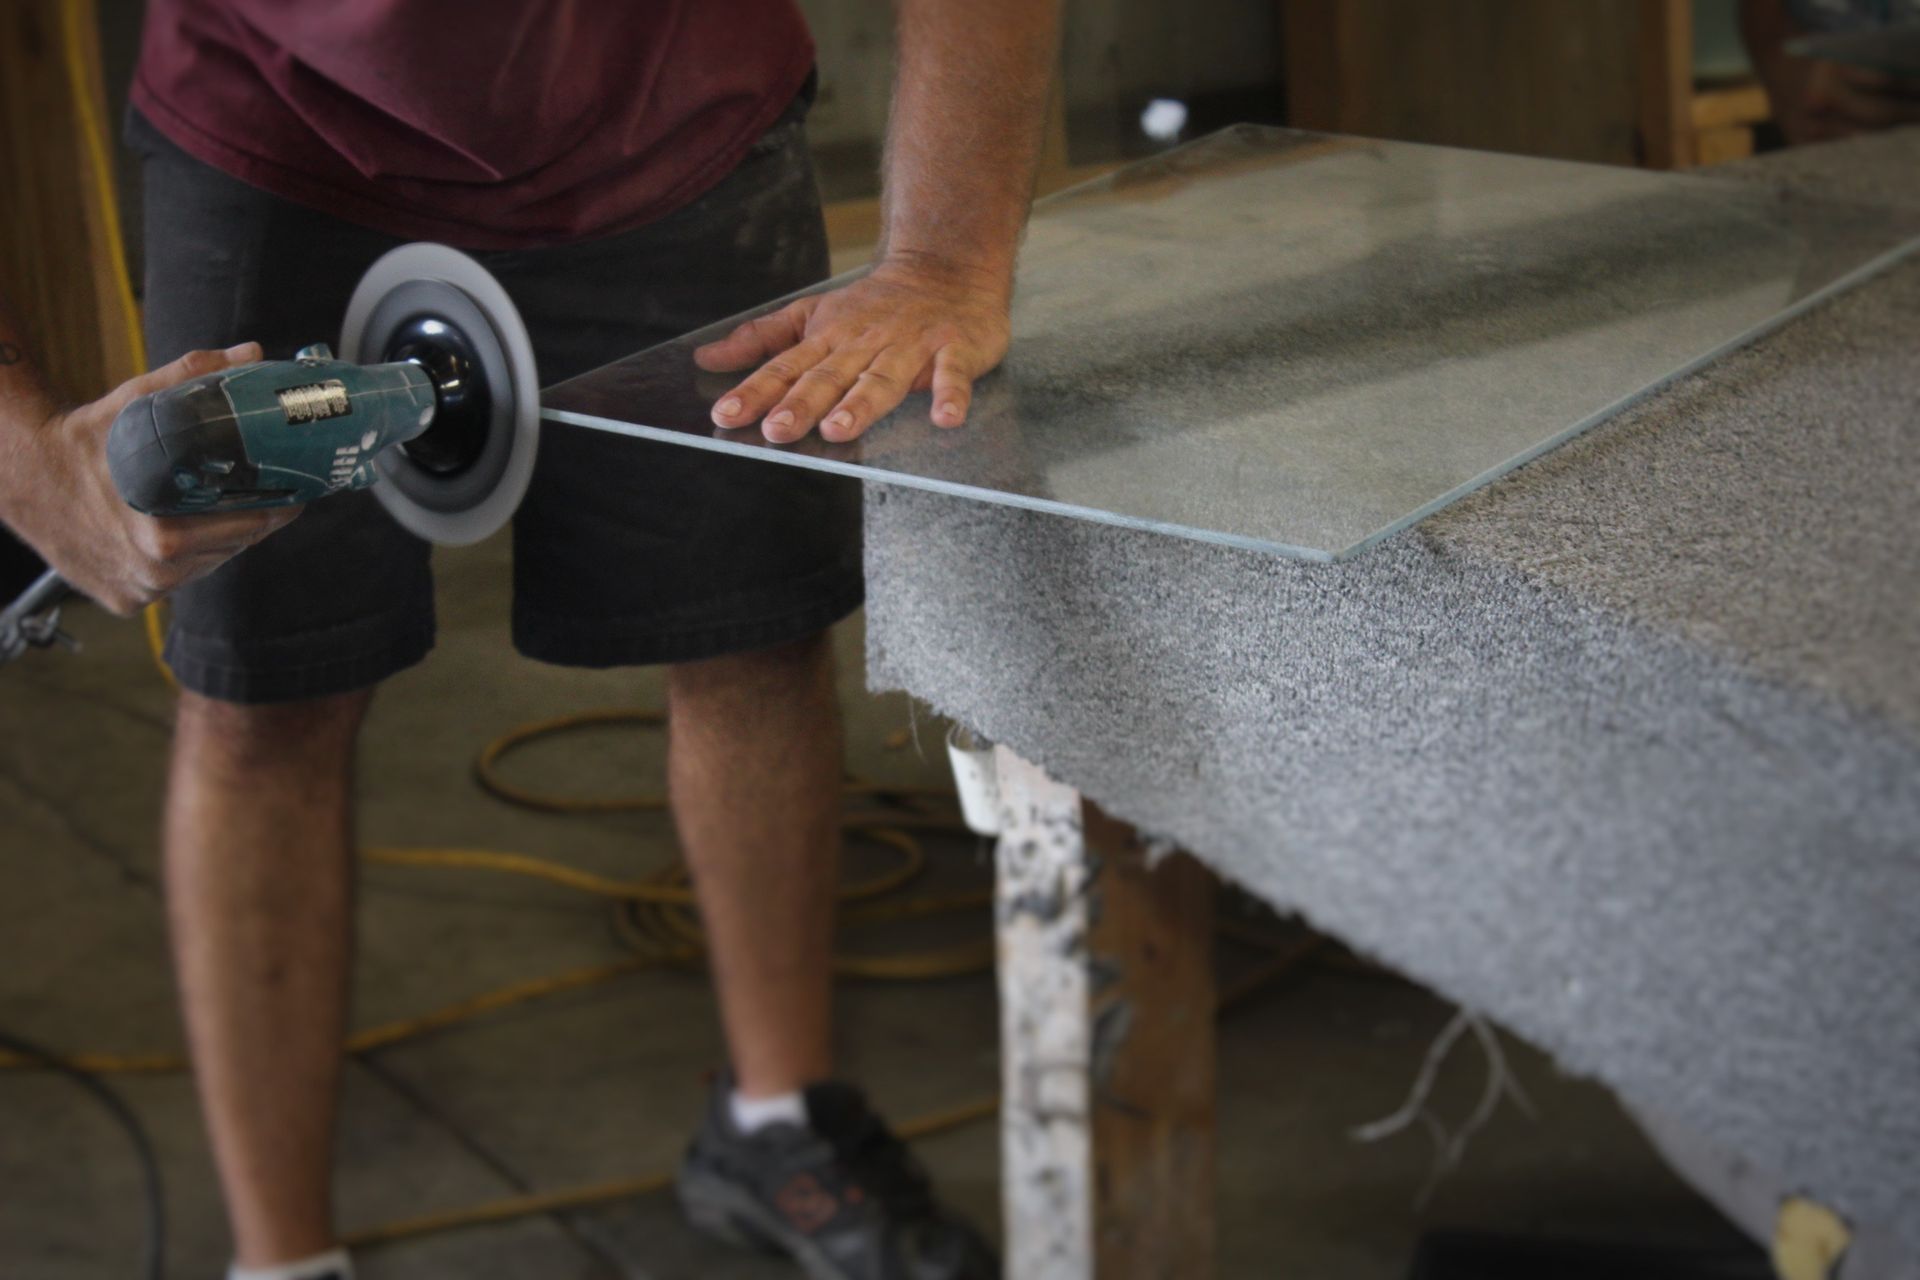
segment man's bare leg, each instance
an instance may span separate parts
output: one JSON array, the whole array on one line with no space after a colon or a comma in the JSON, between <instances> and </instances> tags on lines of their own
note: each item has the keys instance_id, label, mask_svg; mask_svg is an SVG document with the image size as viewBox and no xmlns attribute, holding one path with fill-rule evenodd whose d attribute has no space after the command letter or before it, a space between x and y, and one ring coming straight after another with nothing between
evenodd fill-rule
<instances>
[{"instance_id":1,"label":"man's bare leg","mask_svg":"<svg viewBox=\"0 0 1920 1280\"><path fill-rule=\"evenodd\" d=\"M334 1245L330 1192L333 1123L344 1033L351 926L351 764L355 737L371 692L290 704L242 706L182 694L175 737L165 829L166 875L172 939L198 1084L241 1266L262 1266L319 1254Z\"/></svg>"},{"instance_id":2,"label":"man's bare leg","mask_svg":"<svg viewBox=\"0 0 1920 1280\"><path fill-rule=\"evenodd\" d=\"M779 648L674 666L669 672L669 777L674 813L710 940L712 968L738 1087L745 1097L777 1096L826 1078L831 1068L831 942L838 861L842 744L829 641L824 634Z\"/></svg>"}]
</instances>

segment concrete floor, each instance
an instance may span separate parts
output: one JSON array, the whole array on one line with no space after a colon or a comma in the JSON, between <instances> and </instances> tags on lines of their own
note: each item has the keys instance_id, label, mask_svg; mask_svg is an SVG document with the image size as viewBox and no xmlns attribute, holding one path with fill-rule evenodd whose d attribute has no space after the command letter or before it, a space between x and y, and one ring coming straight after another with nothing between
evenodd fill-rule
<instances>
[{"instance_id":1,"label":"concrete floor","mask_svg":"<svg viewBox=\"0 0 1920 1280\"><path fill-rule=\"evenodd\" d=\"M1414 1205L1431 1157L1421 1134L1358 1147L1346 1130L1395 1109L1448 1006L1398 981L1328 967L1274 986L1221 1026L1220 1274L1366 1280L1403 1277L1421 1233L1444 1227L1725 1246L1732 1228L1666 1172L1603 1089L1563 1077L1527 1047L1512 1045L1516 1072L1540 1111L1536 1121L1504 1110L1423 1208ZM700 975L657 971L530 1004L353 1060L346 1079L338 1167L340 1216L349 1230L516 1193L624 1178L670 1167L699 1110L703 1073L723 1059L714 1014ZM0 673L0 1028L67 1050L137 1051L179 1046L156 881L154 833L170 697L147 663L138 629L81 609L71 621L85 655L41 654ZM539 853L625 876L669 858L668 828L659 816L551 817L509 808L475 790L468 769L479 744L525 719L658 698L652 674L567 672L518 660L505 639L506 543L440 555L440 649L384 692L365 738L361 814L369 843L467 846ZM620 957L604 905L552 886L469 873L372 867L362 881L356 1023L400 1017L519 979ZM84 1280L135 1275L142 1224L136 1170L120 1133L67 1082L30 1071L0 1075L0 1275L10 1280ZM365 1254L364 1277L772 1278L790 1269L708 1244L679 1224L669 1196L417 1239ZM925 985L847 984L841 998L844 1063L896 1120L973 1098L996 1088L994 995L986 975ZM160 1149L169 1194L170 1276L213 1278L225 1263L225 1230L188 1080L174 1075L116 1079ZM943 783L938 724L919 722L927 756L887 742L910 724L907 702L864 693L857 618L839 633L853 769L872 778ZM609 729L532 748L510 766L520 780L589 792L657 785L660 744L647 735ZM997 1223L995 1131L979 1124L920 1146L948 1199L991 1228ZM987 884L976 846L959 840L933 844L932 888ZM1466 1052L1441 1081L1440 1111L1464 1116L1480 1084L1478 1063Z\"/></svg>"}]
</instances>

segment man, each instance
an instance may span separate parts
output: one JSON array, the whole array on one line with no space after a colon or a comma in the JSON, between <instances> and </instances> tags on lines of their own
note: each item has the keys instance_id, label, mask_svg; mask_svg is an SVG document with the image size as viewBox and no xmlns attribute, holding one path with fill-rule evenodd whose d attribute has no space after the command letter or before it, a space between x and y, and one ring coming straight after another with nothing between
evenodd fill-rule
<instances>
[{"instance_id":1,"label":"man","mask_svg":"<svg viewBox=\"0 0 1920 1280\"><path fill-rule=\"evenodd\" d=\"M1791 38L1815 32L1871 29L1899 23L1920 23L1920 0L1743 0L1740 12L1742 34L1754 67L1767 91L1773 113L1786 143L1794 146L1920 123L1920 79L1883 70L1791 56L1783 46Z\"/></svg>"},{"instance_id":2,"label":"man","mask_svg":"<svg viewBox=\"0 0 1920 1280\"><path fill-rule=\"evenodd\" d=\"M801 123L811 92L812 45L793 0L558 0L509 6L446 0L150 0L129 136L145 159L148 343L159 361L202 347L128 394L265 349L274 358L334 331L360 271L401 239L435 238L475 252L502 282L529 324L543 381L555 381L821 278L827 260ZM838 838L839 733L825 629L861 599L857 488L823 476L554 428L515 528L515 644L530 656L573 665L668 663L669 788L708 930L732 1069L682 1167L681 1197L695 1223L725 1236L780 1245L817 1277L937 1280L997 1273L978 1237L937 1209L916 1166L848 1086L831 1083L829 945ZM364 493L325 500L244 556L219 562L287 524L284 514L145 521L119 507L99 461L115 398L61 418L36 401L6 422L7 473L41 480L1 497L0 515L94 598L125 611L178 585L166 655L182 684L165 827L170 912L190 1042L235 1239L235 1277L346 1277L328 1204L330 1133L346 1016L353 743L376 683L424 656L433 639L427 548L396 528ZM870 276L748 325L697 354L703 367L750 374L715 405L715 420L781 440L854 438L915 388L931 389L934 426L964 422L972 383L1003 356L1015 249L1027 210L1058 23L1053 0L899 0L899 72L886 155L883 238Z\"/></svg>"}]
</instances>

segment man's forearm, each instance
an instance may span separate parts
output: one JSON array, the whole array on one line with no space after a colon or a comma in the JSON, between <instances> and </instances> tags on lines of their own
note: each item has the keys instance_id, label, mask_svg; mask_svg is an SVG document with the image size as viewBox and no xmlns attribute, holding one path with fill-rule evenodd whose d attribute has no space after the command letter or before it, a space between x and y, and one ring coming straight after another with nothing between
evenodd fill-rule
<instances>
[{"instance_id":1,"label":"man's forearm","mask_svg":"<svg viewBox=\"0 0 1920 1280\"><path fill-rule=\"evenodd\" d=\"M0 298L0 524L18 520L19 485L32 469L26 462L26 453L32 437L58 409L45 382L30 357L24 334L12 315L4 298Z\"/></svg>"},{"instance_id":2,"label":"man's forearm","mask_svg":"<svg viewBox=\"0 0 1920 1280\"><path fill-rule=\"evenodd\" d=\"M899 0L899 60L884 170L881 259L946 272L997 290L1010 288L1015 257L1031 200L1059 37L1059 0Z\"/></svg>"},{"instance_id":3,"label":"man's forearm","mask_svg":"<svg viewBox=\"0 0 1920 1280\"><path fill-rule=\"evenodd\" d=\"M213 513L164 522L135 513L116 493L107 465L107 437L115 417L135 396L153 393L193 377L259 359L259 347L250 343L222 352L194 351L162 368L129 381L97 400L71 407L58 404L27 357L22 331L0 312L0 519L74 587L115 612L127 613L210 570L294 517L299 508Z\"/></svg>"},{"instance_id":4,"label":"man's forearm","mask_svg":"<svg viewBox=\"0 0 1920 1280\"><path fill-rule=\"evenodd\" d=\"M756 369L712 405L713 422L729 430L760 423L766 440L790 444L817 428L830 444L854 440L916 390L932 392L928 418L935 427L957 428L967 421L975 381L997 367L1008 350L1013 269L1031 200L1058 41L1060 0L898 0L899 62L887 145L879 254L872 273L839 289L808 295L750 320L693 353L700 367L720 373Z\"/></svg>"}]
</instances>

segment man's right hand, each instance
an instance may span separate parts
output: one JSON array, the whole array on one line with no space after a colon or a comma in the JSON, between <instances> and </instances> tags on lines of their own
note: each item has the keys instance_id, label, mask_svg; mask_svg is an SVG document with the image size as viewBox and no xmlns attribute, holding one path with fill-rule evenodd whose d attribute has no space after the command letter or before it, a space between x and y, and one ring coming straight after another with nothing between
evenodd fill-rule
<instances>
[{"instance_id":1,"label":"man's right hand","mask_svg":"<svg viewBox=\"0 0 1920 1280\"><path fill-rule=\"evenodd\" d=\"M299 507L160 518L138 514L120 498L109 476L106 452L107 433L118 412L132 400L194 377L259 360L262 350L253 342L220 351L196 351L126 383L97 401L47 416L38 424L9 428L14 438L0 441L0 519L27 541L69 584L115 614L127 615L210 571L294 519Z\"/></svg>"}]
</instances>

